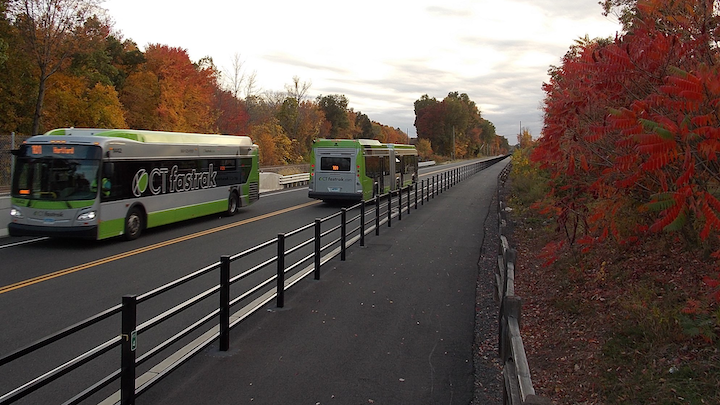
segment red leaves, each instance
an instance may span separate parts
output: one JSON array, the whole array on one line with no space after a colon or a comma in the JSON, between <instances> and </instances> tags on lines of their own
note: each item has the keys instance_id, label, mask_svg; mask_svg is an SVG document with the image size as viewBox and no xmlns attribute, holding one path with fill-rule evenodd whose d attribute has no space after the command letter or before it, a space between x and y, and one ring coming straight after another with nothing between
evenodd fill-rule
<instances>
[{"instance_id":1,"label":"red leaves","mask_svg":"<svg viewBox=\"0 0 720 405\"><path fill-rule=\"evenodd\" d=\"M720 113L720 66L708 61L717 61L720 51L708 45L720 40L720 32L710 32L704 24L715 18L711 7L695 10L689 18L680 11L692 9L693 2L668 3L659 0L638 3L638 11L629 33L612 42L600 40L587 42L574 47L564 57L562 66L551 71L551 80L543 86L546 96L544 105L545 125L532 157L550 172L553 183L551 196L556 208L558 223L568 236L568 243L578 243L585 249L592 245L589 240L601 240L608 235L620 241L644 238L634 230L642 228L655 232L686 231L679 238L695 231L704 241L720 243L720 183ZM577 239L568 229L570 214L586 233Z\"/></svg>"}]
</instances>

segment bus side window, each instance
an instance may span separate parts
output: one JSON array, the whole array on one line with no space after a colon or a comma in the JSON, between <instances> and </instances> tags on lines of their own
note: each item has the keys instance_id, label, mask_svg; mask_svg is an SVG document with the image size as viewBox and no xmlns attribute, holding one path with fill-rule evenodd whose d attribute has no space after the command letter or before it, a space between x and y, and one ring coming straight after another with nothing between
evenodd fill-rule
<instances>
[{"instance_id":1,"label":"bus side window","mask_svg":"<svg viewBox=\"0 0 720 405\"><path fill-rule=\"evenodd\" d=\"M116 196L113 190L117 190L117 182L115 178L115 172L114 163L110 162L104 162L102 166L101 179L100 186L100 195L102 200L109 200Z\"/></svg>"}]
</instances>

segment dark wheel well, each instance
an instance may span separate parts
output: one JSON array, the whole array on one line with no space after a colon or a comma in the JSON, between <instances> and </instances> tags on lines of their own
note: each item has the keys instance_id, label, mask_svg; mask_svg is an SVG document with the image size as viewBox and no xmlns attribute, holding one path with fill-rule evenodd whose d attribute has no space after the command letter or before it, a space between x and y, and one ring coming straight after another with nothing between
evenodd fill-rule
<instances>
[{"instance_id":1,"label":"dark wheel well","mask_svg":"<svg viewBox=\"0 0 720 405\"><path fill-rule=\"evenodd\" d=\"M232 190L228 198L228 208L226 212L226 216L231 216L235 215L238 211L240 207L240 200L238 192L236 190Z\"/></svg>"},{"instance_id":2,"label":"dark wheel well","mask_svg":"<svg viewBox=\"0 0 720 405\"><path fill-rule=\"evenodd\" d=\"M142 207L137 206L133 206L127 212L124 224L124 230L123 237L127 240L133 240L138 238L142 233L145 228L146 222L146 218L145 213Z\"/></svg>"}]
</instances>

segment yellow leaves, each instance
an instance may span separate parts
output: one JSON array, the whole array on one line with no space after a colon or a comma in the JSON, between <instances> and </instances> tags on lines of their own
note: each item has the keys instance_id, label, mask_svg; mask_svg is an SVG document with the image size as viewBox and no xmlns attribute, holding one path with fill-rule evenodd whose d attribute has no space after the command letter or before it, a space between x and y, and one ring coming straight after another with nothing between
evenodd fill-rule
<instances>
[{"instance_id":1,"label":"yellow leaves","mask_svg":"<svg viewBox=\"0 0 720 405\"><path fill-rule=\"evenodd\" d=\"M124 113L116 91L113 86L97 83L93 87L88 87L83 78L58 73L51 78L52 84L46 94L43 120L46 127L68 127L72 126L79 127L115 128L125 127Z\"/></svg>"},{"instance_id":2,"label":"yellow leaves","mask_svg":"<svg viewBox=\"0 0 720 405\"><path fill-rule=\"evenodd\" d=\"M259 147L260 153L260 165L281 165L287 163L291 160L292 146L292 142L287 136L281 126L272 120L261 125L257 125L252 128L250 136Z\"/></svg>"}]
</instances>

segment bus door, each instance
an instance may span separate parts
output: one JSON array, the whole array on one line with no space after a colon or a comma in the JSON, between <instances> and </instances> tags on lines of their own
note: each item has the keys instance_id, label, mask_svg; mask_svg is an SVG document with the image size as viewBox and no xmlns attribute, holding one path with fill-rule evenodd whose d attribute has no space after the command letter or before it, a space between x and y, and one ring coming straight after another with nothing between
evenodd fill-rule
<instances>
[{"instance_id":1,"label":"bus door","mask_svg":"<svg viewBox=\"0 0 720 405\"><path fill-rule=\"evenodd\" d=\"M387 180L386 185L387 183L392 191L398 189L401 183L401 164L398 158L393 149L390 150L390 155L388 158L388 172L386 178Z\"/></svg>"}]
</instances>

